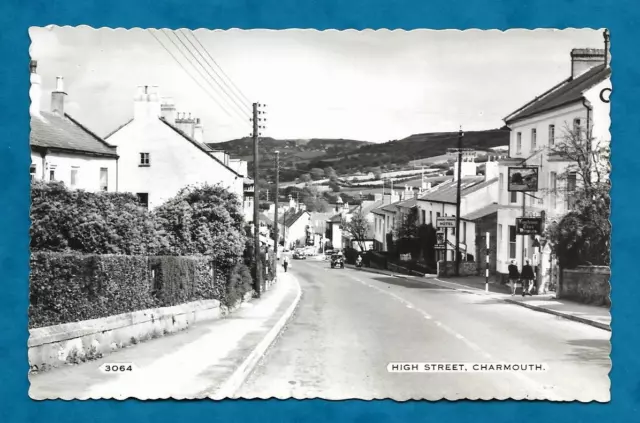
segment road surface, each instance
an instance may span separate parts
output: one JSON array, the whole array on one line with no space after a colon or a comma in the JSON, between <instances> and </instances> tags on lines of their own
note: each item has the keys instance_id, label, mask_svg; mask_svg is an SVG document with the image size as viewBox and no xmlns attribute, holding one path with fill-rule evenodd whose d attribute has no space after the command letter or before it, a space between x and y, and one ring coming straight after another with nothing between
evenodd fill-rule
<instances>
[{"instance_id":1,"label":"road surface","mask_svg":"<svg viewBox=\"0 0 640 423\"><path fill-rule=\"evenodd\" d=\"M421 399L547 399L557 401L609 401L610 332L478 295L468 294L427 283L428 279L414 281L380 275L354 269L330 269L327 261L294 261L291 270L300 282L303 294L298 309L279 338L235 395L246 398L288 398L363 399L390 398L398 400ZM470 373L389 373L386 366L391 362L482 363L545 363L546 372Z\"/></svg>"}]
</instances>

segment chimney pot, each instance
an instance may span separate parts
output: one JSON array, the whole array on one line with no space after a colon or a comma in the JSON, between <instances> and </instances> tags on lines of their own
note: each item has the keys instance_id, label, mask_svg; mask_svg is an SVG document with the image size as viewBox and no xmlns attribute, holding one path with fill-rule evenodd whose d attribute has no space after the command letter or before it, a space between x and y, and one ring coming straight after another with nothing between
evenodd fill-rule
<instances>
[{"instance_id":1,"label":"chimney pot","mask_svg":"<svg viewBox=\"0 0 640 423\"><path fill-rule=\"evenodd\" d=\"M59 116L64 117L65 112L64 111L64 98L66 94L63 89L64 89L63 82L63 77L57 77L56 84L56 91L52 92L51 97L51 112Z\"/></svg>"},{"instance_id":2,"label":"chimney pot","mask_svg":"<svg viewBox=\"0 0 640 423\"><path fill-rule=\"evenodd\" d=\"M63 78L62 76L58 76L56 80L56 91L59 92L64 92L64 83Z\"/></svg>"},{"instance_id":3,"label":"chimney pot","mask_svg":"<svg viewBox=\"0 0 640 423\"><path fill-rule=\"evenodd\" d=\"M37 73L37 60L31 60L30 63L30 73Z\"/></svg>"}]
</instances>

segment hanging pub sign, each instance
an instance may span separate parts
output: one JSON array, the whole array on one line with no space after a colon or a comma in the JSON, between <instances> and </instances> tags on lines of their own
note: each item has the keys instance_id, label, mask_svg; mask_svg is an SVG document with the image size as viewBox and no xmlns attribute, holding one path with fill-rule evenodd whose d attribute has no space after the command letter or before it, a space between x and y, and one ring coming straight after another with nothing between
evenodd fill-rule
<instances>
[{"instance_id":1,"label":"hanging pub sign","mask_svg":"<svg viewBox=\"0 0 640 423\"><path fill-rule=\"evenodd\" d=\"M436 242L435 249L444 249L445 247L445 236L444 232L437 232L436 235Z\"/></svg>"},{"instance_id":2,"label":"hanging pub sign","mask_svg":"<svg viewBox=\"0 0 640 423\"><path fill-rule=\"evenodd\" d=\"M516 218L516 231L517 235L542 235L542 218L536 217L522 217L520 218Z\"/></svg>"},{"instance_id":3,"label":"hanging pub sign","mask_svg":"<svg viewBox=\"0 0 640 423\"><path fill-rule=\"evenodd\" d=\"M523 192L534 192L538 191L538 167L508 167L508 191Z\"/></svg>"}]
</instances>

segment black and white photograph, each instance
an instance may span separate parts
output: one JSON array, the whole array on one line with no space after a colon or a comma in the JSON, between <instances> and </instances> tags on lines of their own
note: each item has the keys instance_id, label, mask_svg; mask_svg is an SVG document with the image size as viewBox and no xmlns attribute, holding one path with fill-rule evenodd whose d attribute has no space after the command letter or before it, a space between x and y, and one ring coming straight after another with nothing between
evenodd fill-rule
<instances>
[{"instance_id":1,"label":"black and white photograph","mask_svg":"<svg viewBox=\"0 0 640 423\"><path fill-rule=\"evenodd\" d=\"M28 374L31 399L294 399L493 400L609 402L611 361L610 266L610 37L607 29L411 30L122 29L48 26L30 28L29 71L31 176Z\"/></svg>"}]
</instances>

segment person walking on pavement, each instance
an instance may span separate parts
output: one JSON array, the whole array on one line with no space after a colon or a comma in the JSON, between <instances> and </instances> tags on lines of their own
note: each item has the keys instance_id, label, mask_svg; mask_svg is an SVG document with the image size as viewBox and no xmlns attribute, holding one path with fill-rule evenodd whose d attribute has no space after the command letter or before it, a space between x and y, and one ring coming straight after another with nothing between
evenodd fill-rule
<instances>
[{"instance_id":1,"label":"person walking on pavement","mask_svg":"<svg viewBox=\"0 0 640 423\"><path fill-rule=\"evenodd\" d=\"M515 260L514 261L513 259L508 267L508 277L511 285L512 291L512 296L515 296L517 284L520 276Z\"/></svg>"},{"instance_id":2,"label":"person walking on pavement","mask_svg":"<svg viewBox=\"0 0 640 423\"><path fill-rule=\"evenodd\" d=\"M525 264L522 269L521 276L523 280L523 285L522 296L528 295L532 295L531 291L533 287L533 281L535 278L534 270L530 264L530 260L526 258Z\"/></svg>"},{"instance_id":3,"label":"person walking on pavement","mask_svg":"<svg viewBox=\"0 0 640 423\"><path fill-rule=\"evenodd\" d=\"M283 262L283 267L285 272L287 272L287 269L289 264L287 256L285 256Z\"/></svg>"}]
</instances>

